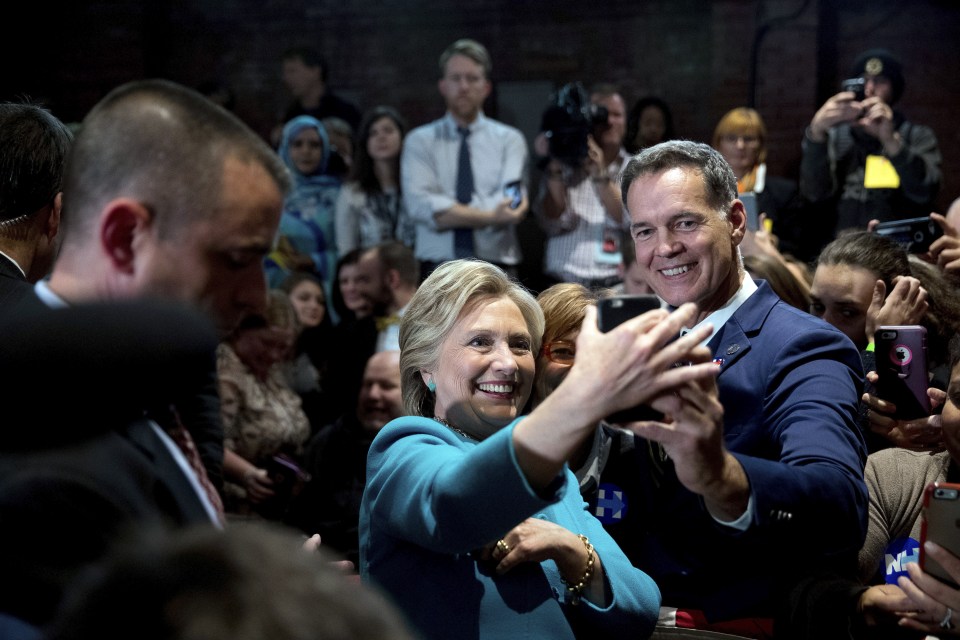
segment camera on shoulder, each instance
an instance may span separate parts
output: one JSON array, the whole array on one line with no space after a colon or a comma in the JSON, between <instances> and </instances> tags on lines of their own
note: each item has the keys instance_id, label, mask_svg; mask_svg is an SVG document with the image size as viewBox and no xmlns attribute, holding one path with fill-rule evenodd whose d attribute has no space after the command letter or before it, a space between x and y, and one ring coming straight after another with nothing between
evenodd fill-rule
<instances>
[{"instance_id":1,"label":"camera on shoulder","mask_svg":"<svg viewBox=\"0 0 960 640\"><path fill-rule=\"evenodd\" d=\"M588 137L595 131L609 126L608 119L609 115L606 106L591 104L587 91L580 82L572 82L563 86L550 97L549 105L542 115L541 130L546 136L549 146L549 155L573 167L578 167L588 154Z\"/></svg>"}]
</instances>

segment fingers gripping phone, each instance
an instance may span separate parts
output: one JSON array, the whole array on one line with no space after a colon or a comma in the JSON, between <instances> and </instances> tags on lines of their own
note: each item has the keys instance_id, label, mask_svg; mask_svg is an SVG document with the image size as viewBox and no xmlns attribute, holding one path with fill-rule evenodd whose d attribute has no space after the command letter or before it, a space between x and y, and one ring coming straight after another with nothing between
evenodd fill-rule
<instances>
[{"instance_id":1,"label":"fingers gripping phone","mask_svg":"<svg viewBox=\"0 0 960 640\"><path fill-rule=\"evenodd\" d=\"M855 100L859 102L865 100L865 80L862 76L855 78L844 79L841 84L841 91L852 92L855 94Z\"/></svg>"},{"instance_id":2,"label":"fingers gripping phone","mask_svg":"<svg viewBox=\"0 0 960 640\"><path fill-rule=\"evenodd\" d=\"M875 333L875 345L876 365L878 377L877 392L878 397L896 404L895 417L908 420L928 416L932 410L927 391L929 384L926 353L926 329L918 324L905 326L880 326Z\"/></svg>"},{"instance_id":3,"label":"fingers gripping phone","mask_svg":"<svg viewBox=\"0 0 960 640\"><path fill-rule=\"evenodd\" d=\"M902 246L906 251L916 254L927 253L932 242L943 235L943 229L932 219L926 216L916 218L878 223L873 230L875 234L888 237Z\"/></svg>"},{"instance_id":4,"label":"fingers gripping phone","mask_svg":"<svg viewBox=\"0 0 960 640\"><path fill-rule=\"evenodd\" d=\"M660 299L650 294L630 294L603 298L598 301L598 328L603 332L607 332L626 321L648 311L660 308ZM646 420L660 420L664 417L662 413L646 405L640 405L616 412L604 419L610 423L621 423Z\"/></svg>"},{"instance_id":5,"label":"fingers gripping phone","mask_svg":"<svg viewBox=\"0 0 960 640\"><path fill-rule=\"evenodd\" d=\"M522 190L522 185L521 181L517 180L507 183L504 187L504 196L510 198L511 198L510 207L511 209L515 209L520 206L523 197Z\"/></svg>"},{"instance_id":6,"label":"fingers gripping phone","mask_svg":"<svg viewBox=\"0 0 960 640\"><path fill-rule=\"evenodd\" d=\"M948 550L955 555L960 556L960 484L943 483L928 484L924 493L921 529L919 564L922 570L956 587L956 582L942 566L924 552L924 543L929 540Z\"/></svg>"}]
</instances>

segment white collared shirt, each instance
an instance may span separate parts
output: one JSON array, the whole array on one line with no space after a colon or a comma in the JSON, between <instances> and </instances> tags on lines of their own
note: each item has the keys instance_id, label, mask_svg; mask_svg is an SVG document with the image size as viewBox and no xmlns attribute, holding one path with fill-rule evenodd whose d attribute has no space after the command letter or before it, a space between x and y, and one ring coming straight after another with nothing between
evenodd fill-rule
<instances>
[{"instance_id":1,"label":"white collared shirt","mask_svg":"<svg viewBox=\"0 0 960 640\"><path fill-rule=\"evenodd\" d=\"M758 288L756 284L748 274L744 274L739 288L735 294L720 308L712 312L705 318L693 327L689 328L683 328L680 334L684 334L699 327L705 323L711 323L713 327L712 333L700 343L703 347L715 336L720 329L735 313Z\"/></svg>"},{"instance_id":2,"label":"white collared shirt","mask_svg":"<svg viewBox=\"0 0 960 640\"><path fill-rule=\"evenodd\" d=\"M387 326L384 330L379 332L377 337L376 352L387 351L399 351L399 322ZM397 317L402 319L410 303L407 304L396 313Z\"/></svg>"},{"instance_id":3,"label":"white collared shirt","mask_svg":"<svg viewBox=\"0 0 960 640\"><path fill-rule=\"evenodd\" d=\"M402 190L406 211L416 226L415 254L420 261L443 262L455 258L453 229L437 229L435 214L456 204L456 184L461 137L453 116L448 112L443 118L418 127L409 133L404 140L401 161ZM504 185L516 180L526 181L528 151L525 138L519 130L487 117L481 112L469 128L468 145L475 188L469 206L490 211L504 198ZM514 265L521 263L521 252L515 224L497 224L473 229L476 257L499 264Z\"/></svg>"}]
</instances>

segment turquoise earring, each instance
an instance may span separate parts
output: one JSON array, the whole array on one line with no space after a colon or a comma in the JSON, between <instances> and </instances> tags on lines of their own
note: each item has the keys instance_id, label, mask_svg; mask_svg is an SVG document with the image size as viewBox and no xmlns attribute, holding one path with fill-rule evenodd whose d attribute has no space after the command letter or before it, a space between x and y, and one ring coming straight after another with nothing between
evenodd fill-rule
<instances>
[{"instance_id":1,"label":"turquoise earring","mask_svg":"<svg viewBox=\"0 0 960 640\"><path fill-rule=\"evenodd\" d=\"M433 393L436 391L436 384L432 378L427 382L427 387L430 392Z\"/></svg>"}]
</instances>

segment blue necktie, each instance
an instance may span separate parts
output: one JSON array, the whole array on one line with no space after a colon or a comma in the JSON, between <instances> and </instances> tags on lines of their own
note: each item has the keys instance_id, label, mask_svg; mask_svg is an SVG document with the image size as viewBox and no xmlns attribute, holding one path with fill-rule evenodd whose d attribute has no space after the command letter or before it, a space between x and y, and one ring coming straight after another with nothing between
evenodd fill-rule
<instances>
[{"instance_id":1,"label":"blue necktie","mask_svg":"<svg viewBox=\"0 0 960 640\"><path fill-rule=\"evenodd\" d=\"M458 132L461 136L461 140L458 158L458 165L456 185L456 193L457 201L462 204L470 204L474 187L474 182L467 139L470 133L469 128L458 127ZM454 258L468 258L474 256L473 232L472 228L454 228Z\"/></svg>"}]
</instances>

